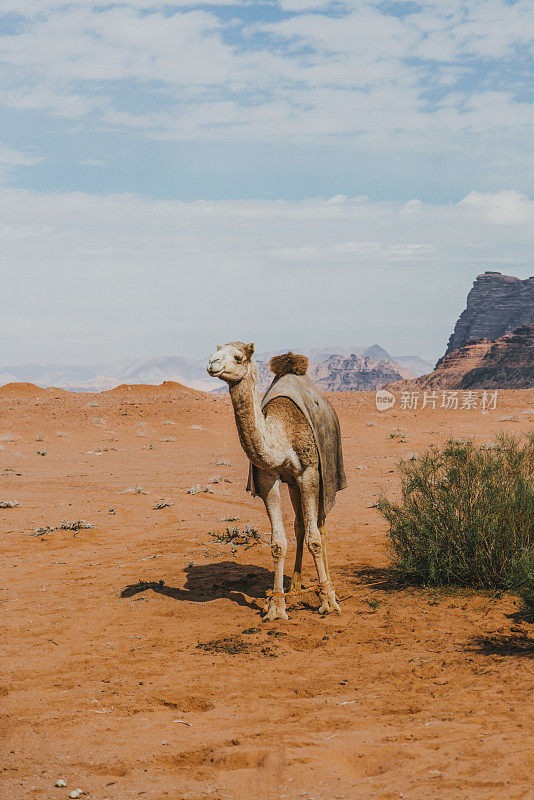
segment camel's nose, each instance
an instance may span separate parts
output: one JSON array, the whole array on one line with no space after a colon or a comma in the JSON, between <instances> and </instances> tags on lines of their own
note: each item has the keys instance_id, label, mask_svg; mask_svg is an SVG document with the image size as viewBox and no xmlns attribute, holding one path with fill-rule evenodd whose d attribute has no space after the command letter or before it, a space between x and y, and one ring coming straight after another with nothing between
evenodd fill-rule
<instances>
[{"instance_id":1,"label":"camel's nose","mask_svg":"<svg viewBox=\"0 0 534 800\"><path fill-rule=\"evenodd\" d=\"M218 365L220 365L221 359L221 358L216 356L212 356L209 361L207 369L208 373L210 373L218 371Z\"/></svg>"}]
</instances>

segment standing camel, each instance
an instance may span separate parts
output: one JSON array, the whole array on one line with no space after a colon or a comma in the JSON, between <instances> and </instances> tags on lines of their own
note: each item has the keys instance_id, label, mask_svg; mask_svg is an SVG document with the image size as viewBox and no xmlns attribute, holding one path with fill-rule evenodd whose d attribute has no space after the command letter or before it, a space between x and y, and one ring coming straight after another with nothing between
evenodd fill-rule
<instances>
[{"instance_id":1,"label":"standing camel","mask_svg":"<svg viewBox=\"0 0 534 800\"><path fill-rule=\"evenodd\" d=\"M270 367L276 376L261 403L257 387L257 367L252 358L255 345L231 342L217 348L209 360L208 373L228 383L240 442L251 464L248 489L262 498L271 524L271 550L274 562L274 588L263 620L287 619L283 579L287 543L283 523L279 482L287 483L295 515L296 556L291 585L291 591L300 591L303 548L305 542L313 558L318 576L318 590L321 603L319 611L324 614L340 610L328 571L324 519L334 502L336 492L346 486L341 453L339 422L334 410L306 375L308 362L307 357L290 353L271 359Z\"/></svg>"}]
</instances>

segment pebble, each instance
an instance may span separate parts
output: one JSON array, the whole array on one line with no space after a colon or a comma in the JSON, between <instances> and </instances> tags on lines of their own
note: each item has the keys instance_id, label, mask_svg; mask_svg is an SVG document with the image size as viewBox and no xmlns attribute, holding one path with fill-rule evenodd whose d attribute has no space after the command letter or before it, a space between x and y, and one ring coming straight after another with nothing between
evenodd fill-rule
<instances>
[{"instance_id":1,"label":"pebble","mask_svg":"<svg viewBox=\"0 0 534 800\"><path fill-rule=\"evenodd\" d=\"M67 785L65 780L63 779L65 778L60 778L56 781L55 786L56 787L61 788L66 786Z\"/></svg>"},{"instance_id":2,"label":"pebble","mask_svg":"<svg viewBox=\"0 0 534 800\"><path fill-rule=\"evenodd\" d=\"M80 797L83 793L81 789L76 789L72 791L71 791L68 797L72 799L70 800L75 800Z\"/></svg>"}]
</instances>

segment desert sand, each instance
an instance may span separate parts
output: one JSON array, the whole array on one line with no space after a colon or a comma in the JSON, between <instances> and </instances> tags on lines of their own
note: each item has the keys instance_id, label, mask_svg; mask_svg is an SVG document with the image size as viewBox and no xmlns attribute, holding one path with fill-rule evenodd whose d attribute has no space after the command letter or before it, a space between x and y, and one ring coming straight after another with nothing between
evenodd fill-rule
<instances>
[{"instance_id":1,"label":"desert sand","mask_svg":"<svg viewBox=\"0 0 534 800\"><path fill-rule=\"evenodd\" d=\"M530 627L515 596L398 588L389 577L386 524L372 504L380 491L398 495L397 461L455 434L487 442L500 430L517 434L534 428L534 390L501 391L496 410L375 410L374 393L330 394L341 420L348 485L328 518L331 572L341 598L342 616L318 617L316 594L309 592L292 605L289 622L261 624L260 611L272 578L267 519L260 499L245 494L247 461L240 448L228 396L209 396L175 385L125 387L97 394L76 394L19 384L0 388L0 500L19 504L1 511L2 571L0 602L2 624L0 797L4 800L62 800L78 788L95 800L223 800L365 800L498 800L532 797L532 640L527 638ZM263 541L248 549L223 544L208 534L248 523L260 530ZM289 581L295 547L289 501L284 491L289 548L285 572ZM305 552L304 569L307 587L314 584L311 557ZM68 531L57 526L81 520L95 527ZM197 484L213 492L186 493ZM398 427L407 435L389 438Z\"/></svg>"}]
</instances>

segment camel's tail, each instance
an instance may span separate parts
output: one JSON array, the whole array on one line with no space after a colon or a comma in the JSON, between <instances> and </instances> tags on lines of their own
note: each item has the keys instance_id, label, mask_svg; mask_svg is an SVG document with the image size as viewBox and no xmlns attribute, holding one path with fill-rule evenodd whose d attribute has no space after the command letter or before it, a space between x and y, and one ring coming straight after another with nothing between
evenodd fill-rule
<instances>
[{"instance_id":1,"label":"camel's tail","mask_svg":"<svg viewBox=\"0 0 534 800\"><path fill-rule=\"evenodd\" d=\"M269 364L270 370L278 377L288 374L305 375L308 367L308 358L303 355L295 354L290 351L289 352L272 358Z\"/></svg>"}]
</instances>

